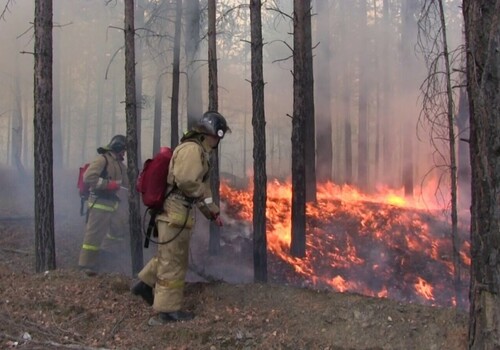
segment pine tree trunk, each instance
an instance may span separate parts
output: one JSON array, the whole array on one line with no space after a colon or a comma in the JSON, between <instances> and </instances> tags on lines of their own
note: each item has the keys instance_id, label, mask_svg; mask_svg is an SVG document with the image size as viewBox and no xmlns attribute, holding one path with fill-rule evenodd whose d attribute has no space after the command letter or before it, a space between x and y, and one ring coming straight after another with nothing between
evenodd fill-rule
<instances>
[{"instance_id":1,"label":"pine tree trunk","mask_svg":"<svg viewBox=\"0 0 500 350\"><path fill-rule=\"evenodd\" d=\"M317 153L317 161L316 165L317 179L321 182L332 181L333 146L332 141L332 123L330 103L332 96L332 90L330 74L331 51L333 50L330 38L331 34L330 27L330 22L331 18L330 14L329 3L325 1L316 0L317 8L317 31L319 45L316 52L318 65L318 69L315 69L316 77L316 96L317 104L315 105L316 117Z\"/></svg>"},{"instance_id":2,"label":"pine tree trunk","mask_svg":"<svg viewBox=\"0 0 500 350\"><path fill-rule=\"evenodd\" d=\"M187 109L188 129L191 129L193 125L197 122L203 113L202 100L202 94L200 70L196 62L198 58L199 44L201 40L200 35L200 5L199 0L184 0L185 6L184 15L185 13L185 38L186 68L188 84L187 85Z\"/></svg>"},{"instance_id":3,"label":"pine tree trunk","mask_svg":"<svg viewBox=\"0 0 500 350\"><path fill-rule=\"evenodd\" d=\"M305 15L304 22L305 58L304 76L305 80L305 87L304 91L305 95L305 143L306 195L306 202L316 202L316 148L314 95L313 55L312 48L312 35L311 12L311 0L303 0L304 4Z\"/></svg>"},{"instance_id":4,"label":"pine tree trunk","mask_svg":"<svg viewBox=\"0 0 500 350\"><path fill-rule=\"evenodd\" d=\"M292 131L292 215L291 242L290 251L293 256L298 257L305 257L306 229L306 181L305 158L305 139L306 97L305 87L306 78L305 76L306 58L305 19L306 13L306 8L304 3L309 1L294 0L294 14L293 18L294 32L293 39L294 43L293 58L293 63L294 67L293 74L293 108Z\"/></svg>"},{"instance_id":5,"label":"pine tree trunk","mask_svg":"<svg viewBox=\"0 0 500 350\"><path fill-rule=\"evenodd\" d=\"M471 270L469 336L469 349L500 349L500 216L498 215L500 186L500 159L499 155L500 145L500 102L498 90L500 79L500 52L498 48L500 44L500 1L478 0L463 0L463 9L465 26L467 61L467 81L470 109L470 143L472 188L471 225Z\"/></svg>"},{"instance_id":6,"label":"pine tree trunk","mask_svg":"<svg viewBox=\"0 0 500 350\"><path fill-rule=\"evenodd\" d=\"M153 144L152 157L160 151L161 143L162 114L163 90L163 82L164 76L158 73L158 76L155 88L154 110L153 133Z\"/></svg>"},{"instance_id":7,"label":"pine tree trunk","mask_svg":"<svg viewBox=\"0 0 500 350\"><path fill-rule=\"evenodd\" d=\"M53 23L52 0L35 0L35 39L34 52L35 56L34 77L34 159L35 213L35 238L36 260L35 264L36 272L42 272L48 269L56 269L54 229L54 204L53 181L52 116L52 32Z\"/></svg>"},{"instance_id":8,"label":"pine tree trunk","mask_svg":"<svg viewBox=\"0 0 500 350\"><path fill-rule=\"evenodd\" d=\"M367 37L367 11L366 0L361 0L360 5L360 37L361 35L360 44L358 51L359 89L358 112L359 117L358 128L358 180L357 182L360 189L368 190L369 167L368 148L369 150L368 129L368 89L367 74L368 64L367 60L368 56L367 49L368 42Z\"/></svg>"},{"instance_id":9,"label":"pine tree trunk","mask_svg":"<svg viewBox=\"0 0 500 350\"><path fill-rule=\"evenodd\" d=\"M61 170L63 166L63 152L62 129L61 106L61 73L60 75L61 67L61 49L59 44L60 40L60 34L57 30L53 35L53 65L52 63L53 71L53 99L52 103L53 123L53 165L55 169Z\"/></svg>"},{"instance_id":10,"label":"pine tree trunk","mask_svg":"<svg viewBox=\"0 0 500 350\"><path fill-rule=\"evenodd\" d=\"M218 111L218 85L216 39L216 0L208 0L208 65L209 77L208 81L209 85L208 91L209 95L209 110L214 111ZM211 187L213 200L218 206L220 203L220 199L219 188L220 184L219 173L219 161L218 152L213 152L211 159L212 164L211 177ZM220 228L212 220L210 224L209 253L212 255L218 255L220 251Z\"/></svg>"},{"instance_id":11,"label":"pine tree trunk","mask_svg":"<svg viewBox=\"0 0 500 350\"><path fill-rule=\"evenodd\" d=\"M25 169L21 160L21 155L23 144L23 131L24 127L23 123L22 106L22 96L20 86L20 77L18 69L18 65L16 64L15 86L14 99L14 103L12 116L11 133L11 145L12 159L17 168L19 176L24 179L26 178L26 173Z\"/></svg>"},{"instance_id":12,"label":"pine tree trunk","mask_svg":"<svg viewBox=\"0 0 500 350\"><path fill-rule=\"evenodd\" d=\"M438 0L440 20L440 26L442 35L443 51L443 57L445 62L446 80L447 107L448 135L448 140L450 159L451 216L451 221L452 227L451 236L453 251L452 257L454 269L454 280L455 294L457 302L457 307L462 308L459 297L461 288L460 251L461 244L458 232L457 192L457 172L456 149L454 114L454 105L451 75L450 54L448 49L447 30L443 5L443 0Z\"/></svg>"},{"instance_id":13,"label":"pine tree trunk","mask_svg":"<svg viewBox=\"0 0 500 350\"><path fill-rule=\"evenodd\" d=\"M399 87L402 101L406 100L411 92L407 87L407 83L408 79L414 80L416 77L408 76L407 72L414 72L416 64L415 61L414 44L417 40L415 16L420 7L417 0L402 0L401 38L401 47L400 76ZM406 112L401 114L400 124L401 128L400 136L402 149L402 180L406 196L412 197L414 192L414 160L413 139L412 134L417 117L410 113Z\"/></svg>"},{"instance_id":14,"label":"pine tree trunk","mask_svg":"<svg viewBox=\"0 0 500 350\"><path fill-rule=\"evenodd\" d=\"M182 0L176 0L176 7L175 30L174 38L173 61L171 108L171 147L173 148L177 146L179 142L179 115L178 111L179 107L179 88L180 72L179 68L180 62L180 43L181 33L182 11Z\"/></svg>"},{"instance_id":15,"label":"pine tree trunk","mask_svg":"<svg viewBox=\"0 0 500 350\"><path fill-rule=\"evenodd\" d=\"M457 128L457 132L459 136L458 149L458 167L457 172L458 194L458 210L470 210L471 186L471 174L470 163L469 140L470 136L469 123L470 116L469 115L469 104L466 89L461 87L459 97L458 110L456 118Z\"/></svg>"},{"instance_id":16,"label":"pine tree trunk","mask_svg":"<svg viewBox=\"0 0 500 350\"><path fill-rule=\"evenodd\" d=\"M142 164L142 109L144 108L143 103L143 89L142 85L143 79L143 63L144 59L142 42L138 36L135 36L134 50L135 64L135 90L136 106L135 111L136 127L137 153L136 151L137 164ZM144 28L145 25L144 20L144 14L146 3L144 0L135 0L134 28Z\"/></svg>"},{"instance_id":17,"label":"pine tree trunk","mask_svg":"<svg viewBox=\"0 0 500 350\"><path fill-rule=\"evenodd\" d=\"M129 223L132 270L132 274L135 275L143 268L142 230L140 212L139 197L134 185L138 175L138 144L137 115L135 63L135 38L134 15L134 0L125 0L125 17L124 21L125 47L125 106L127 130L127 173L130 185L128 193L129 205Z\"/></svg>"},{"instance_id":18,"label":"pine tree trunk","mask_svg":"<svg viewBox=\"0 0 500 350\"><path fill-rule=\"evenodd\" d=\"M252 118L254 147L253 151L254 161L254 183L253 206L253 240L254 280L257 282L267 282L267 248L266 225L267 178L266 171L266 141L264 97L263 56L262 50L263 46L262 35L261 10L261 0L251 0L250 5L251 27L251 75L252 97L252 106L253 114Z\"/></svg>"}]
</instances>

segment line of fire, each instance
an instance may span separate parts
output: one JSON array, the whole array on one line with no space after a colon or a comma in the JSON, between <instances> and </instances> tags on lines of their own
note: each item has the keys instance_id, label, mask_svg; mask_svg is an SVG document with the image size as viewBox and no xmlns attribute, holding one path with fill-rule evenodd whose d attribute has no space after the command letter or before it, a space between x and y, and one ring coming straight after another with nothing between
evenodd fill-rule
<instances>
[{"instance_id":1,"label":"line of fire","mask_svg":"<svg viewBox=\"0 0 500 350\"><path fill-rule=\"evenodd\" d=\"M379 189L377 193L368 195L349 185L340 186L330 182L318 185L316 202L306 204L307 221L306 230L306 255L303 259L294 257L290 254L291 226L291 205L292 187L290 182L271 181L268 185L267 191L266 228L270 281L329 291L357 293L368 296L435 306L468 306L468 292L470 257L470 242L468 238L469 216L464 214L458 225L461 244L460 257L460 289L456 290L454 284L455 273L452 258L452 243L450 232L449 212L433 195L434 182L421 191L421 195L413 199L404 196L403 190ZM236 189L224 181L221 185L221 195L226 215L231 219L226 230L237 230L247 233L248 243L251 238L253 184L244 189Z\"/></svg>"}]
</instances>

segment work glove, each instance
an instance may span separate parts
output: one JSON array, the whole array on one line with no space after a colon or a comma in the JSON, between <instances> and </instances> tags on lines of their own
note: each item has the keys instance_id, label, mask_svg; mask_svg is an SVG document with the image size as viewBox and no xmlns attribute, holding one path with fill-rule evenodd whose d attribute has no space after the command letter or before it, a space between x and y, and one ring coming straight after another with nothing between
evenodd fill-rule
<instances>
[{"instance_id":1,"label":"work glove","mask_svg":"<svg viewBox=\"0 0 500 350\"><path fill-rule=\"evenodd\" d=\"M222 221L219 215L220 211L218 207L214 202L213 204L212 198L207 198L198 203L198 207L202 213L207 219L215 222L218 226L222 226Z\"/></svg>"},{"instance_id":2,"label":"work glove","mask_svg":"<svg viewBox=\"0 0 500 350\"><path fill-rule=\"evenodd\" d=\"M223 226L223 222L219 213L215 214L215 215L213 220L216 225L220 227L221 227Z\"/></svg>"},{"instance_id":3,"label":"work glove","mask_svg":"<svg viewBox=\"0 0 500 350\"><path fill-rule=\"evenodd\" d=\"M105 190L116 191L120 189L121 182L113 180L109 180L107 185Z\"/></svg>"}]
</instances>

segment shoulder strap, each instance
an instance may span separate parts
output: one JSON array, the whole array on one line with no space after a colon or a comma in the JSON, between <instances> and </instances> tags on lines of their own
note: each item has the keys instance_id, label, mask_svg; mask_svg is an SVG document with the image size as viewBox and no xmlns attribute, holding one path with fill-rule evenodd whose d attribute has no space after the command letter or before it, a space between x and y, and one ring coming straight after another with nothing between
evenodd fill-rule
<instances>
[{"instance_id":1,"label":"shoulder strap","mask_svg":"<svg viewBox=\"0 0 500 350\"><path fill-rule=\"evenodd\" d=\"M108 160L106 156L104 155L106 154L102 154L103 158L104 156L105 162L105 166L102 171L100 175L100 177L104 178L107 177L107 172Z\"/></svg>"}]
</instances>

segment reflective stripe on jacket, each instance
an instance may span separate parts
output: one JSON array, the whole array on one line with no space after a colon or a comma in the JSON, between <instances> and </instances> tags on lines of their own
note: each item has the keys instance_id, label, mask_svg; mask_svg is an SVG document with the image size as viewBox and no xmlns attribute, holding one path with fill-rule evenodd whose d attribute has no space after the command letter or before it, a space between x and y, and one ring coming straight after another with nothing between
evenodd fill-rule
<instances>
[{"instance_id":1,"label":"reflective stripe on jacket","mask_svg":"<svg viewBox=\"0 0 500 350\"><path fill-rule=\"evenodd\" d=\"M101 210L105 211L112 212L116 211L118 207L119 202L116 202L112 205L113 206L100 203L92 202L94 203L89 202L88 207L89 205L89 209L94 209Z\"/></svg>"}]
</instances>

